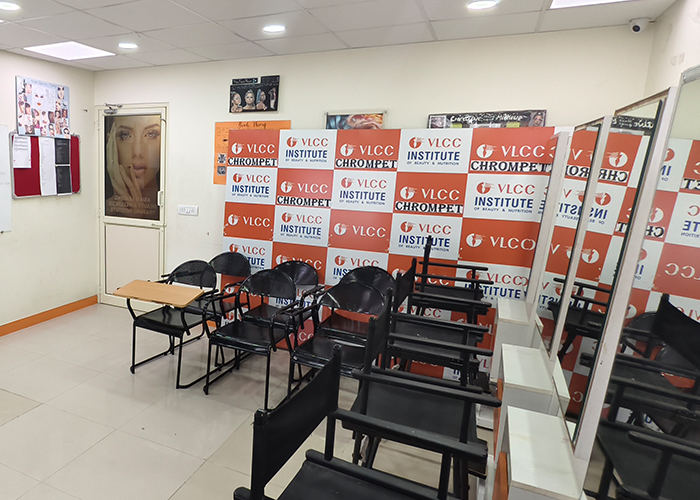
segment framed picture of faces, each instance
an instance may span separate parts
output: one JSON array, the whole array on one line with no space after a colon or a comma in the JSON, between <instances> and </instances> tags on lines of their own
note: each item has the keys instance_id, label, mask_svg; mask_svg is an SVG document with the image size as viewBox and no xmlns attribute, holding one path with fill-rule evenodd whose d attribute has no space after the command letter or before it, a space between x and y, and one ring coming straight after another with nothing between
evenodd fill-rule
<instances>
[{"instance_id":1,"label":"framed picture of faces","mask_svg":"<svg viewBox=\"0 0 700 500\"><path fill-rule=\"evenodd\" d=\"M66 138L70 138L69 88L64 85L55 84L21 76L16 76L17 132L21 135L27 135Z\"/></svg>"},{"instance_id":2,"label":"framed picture of faces","mask_svg":"<svg viewBox=\"0 0 700 500\"><path fill-rule=\"evenodd\" d=\"M233 79L230 88L229 113L266 112L278 111L279 103L279 75L272 76L263 76L256 78Z\"/></svg>"}]
</instances>

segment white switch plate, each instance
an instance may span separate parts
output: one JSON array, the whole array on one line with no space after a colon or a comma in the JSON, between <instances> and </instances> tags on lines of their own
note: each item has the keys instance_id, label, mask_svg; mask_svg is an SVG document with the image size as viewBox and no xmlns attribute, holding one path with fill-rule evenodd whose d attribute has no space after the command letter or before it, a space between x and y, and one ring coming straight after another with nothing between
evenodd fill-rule
<instances>
[{"instance_id":1,"label":"white switch plate","mask_svg":"<svg viewBox=\"0 0 700 500\"><path fill-rule=\"evenodd\" d=\"M180 205L178 207L178 214L181 215L194 216L198 216L198 206Z\"/></svg>"}]
</instances>

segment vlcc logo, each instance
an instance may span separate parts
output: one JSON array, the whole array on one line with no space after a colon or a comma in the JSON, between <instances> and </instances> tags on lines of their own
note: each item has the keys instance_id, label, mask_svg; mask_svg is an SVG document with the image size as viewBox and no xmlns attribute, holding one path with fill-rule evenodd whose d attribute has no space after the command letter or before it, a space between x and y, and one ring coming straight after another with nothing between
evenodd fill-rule
<instances>
[{"instance_id":1,"label":"vlcc logo","mask_svg":"<svg viewBox=\"0 0 700 500\"><path fill-rule=\"evenodd\" d=\"M294 137L289 137L286 142L287 142L287 145L291 148L295 147L298 142L298 139Z\"/></svg>"},{"instance_id":2,"label":"vlcc logo","mask_svg":"<svg viewBox=\"0 0 700 500\"><path fill-rule=\"evenodd\" d=\"M610 153L608 160L610 165L615 168L622 168L627 164L628 160L628 156L623 152L616 153Z\"/></svg>"},{"instance_id":3,"label":"vlcc logo","mask_svg":"<svg viewBox=\"0 0 700 500\"><path fill-rule=\"evenodd\" d=\"M343 144L340 148L340 153L344 156L349 156L354 152L355 146L350 144Z\"/></svg>"},{"instance_id":4,"label":"vlcc logo","mask_svg":"<svg viewBox=\"0 0 700 500\"><path fill-rule=\"evenodd\" d=\"M400 194L403 199L408 200L412 199L415 195L416 189L412 187L405 186L400 190Z\"/></svg>"},{"instance_id":5,"label":"vlcc logo","mask_svg":"<svg viewBox=\"0 0 700 500\"><path fill-rule=\"evenodd\" d=\"M241 153L243 149L243 145L238 143L233 143L231 146L231 152L235 155L237 155Z\"/></svg>"},{"instance_id":6,"label":"vlcc logo","mask_svg":"<svg viewBox=\"0 0 700 500\"><path fill-rule=\"evenodd\" d=\"M293 183L289 181L283 181L280 186L281 191L285 193L290 193L294 187L294 183Z\"/></svg>"},{"instance_id":7,"label":"vlcc logo","mask_svg":"<svg viewBox=\"0 0 700 500\"><path fill-rule=\"evenodd\" d=\"M281 217L282 221L286 223L289 223L292 219L292 215L288 213L283 213Z\"/></svg>"},{"instance_id":8,"label":"vlcc logo","mask_svg":"<svg viewBox=\"0 0 700 500\"><path fill-rule=\"evenodd\" d=\"M492 186L493 185L483 182L482 182L478 184L476 189L478 193L482 194L486 194L491 190Z\"/></svg>"},{"instance_id":9,"label":"vlcc logo","mask_svg":"<svg viewBox=\"0 0 700 500\"><path fill-rule=\"evenodd\" d=\"M341 236L345 234L347 230L347 226L346 225L341 223L337 223L334 227L334 231L337 235Z\"/></svg>"},{"instance_id":10,"label":"vlcc logo","mask_svg":"<svg viewBox=\"0 0 700 500\"><path fill-rule=\"evenodd\" d=\"M668 147L667 153L665 158L665 162L671 161L675 156L675 153L673 149L669 148Z\"/></svg>"},{"instance_id":11,"label":"vlcc logo","mask_svg":"<svg viewBox=\"0 0 700 500\"><path fill-rule=\"evenodd\" d=\"M424 141L424 139L422 138L414 137L409 140L409 145L412 149L416 149L420 147Z\"/></svg>"},{"instance_id":12,"label":"vlcc logo","mask_svg":"<svg viewBox=\"0 0 700 500\"><path fill-rule=\"evenodd\" d=\"M230 251L233 252L238 252L241 248L240 246L234 243L230 245Z\"/></svg>"},{"instance_id":13,"label":"vlcc logo","mask_svg":"<svg viewBox=\"0 0 700 500\"><path fill-rule=\"evenodd\" d=\"M484 241L484 237L483 236L478 234L472 233L467 236L465 241L470 247L475 248L479 247L483 242Z\"/></svg>"},{"instance_id":14,"label":"vlcc logo","mask_svg":"<svg viewBox=\"0 0 700 500\"><path fill-rule=\"evenodd\" d=\"M350 178L346 178L348 177L341 179L341 183L342 187L346 188L350 188L352 186L353 182L354 181Z\"/></svg>"},{"instance_id":15,"label":"vlcc logo","mask_svg":"<svg viewBox=\"0 0 700 500\"><path fill-rule=\"evenodd\" d=\"M404 221L400 226L401 230L405 233L411 232L413 229L415 225L414 223L406 221Z\"/></svg>"},{"instance_id":16,"label":"vlcc logo","mask_svg":"<svg viewBox=\"0 0 700 500\"><path fill-rule=\"evenodd\" d=\"M492 156L492 155L496 149L496 147L491 145L485 144L483 144L478 147L476 151L477 155L478 156L483 159L487 159Z\"/></svg>"},{"instance_id":17,"label":"vlcc logo","mask_svg":"<svg viewBox=\"0 0 700 500\"><path fill-rule=\"evenodd\" d=\"M239 173L235 173L232 178L233 182L238 183L240 183L244 178L244 176L243 175Z\"/></svg>"},{"instance_id":18,"label":"vlcc logo","mask_svg":"<svg viewBox=\"0 0 700 500\"><path fill-rule=\"evenodd\" d=\"M339 255L337 256L336 256L334 260L337 266L342 266L346 263L347 259L345 256Z\"/></svg>"},{"instance_id":19,"label":"vlcc logo","mask_svg":"<svg viewBox=\"0 0 700 500\"><path fill-rule=\"evenodd\" d=\"M229 216L229 224L233 226L237 225L240 219L241 218L237 215L233 215Z\"/></svg>"}]
</instances>

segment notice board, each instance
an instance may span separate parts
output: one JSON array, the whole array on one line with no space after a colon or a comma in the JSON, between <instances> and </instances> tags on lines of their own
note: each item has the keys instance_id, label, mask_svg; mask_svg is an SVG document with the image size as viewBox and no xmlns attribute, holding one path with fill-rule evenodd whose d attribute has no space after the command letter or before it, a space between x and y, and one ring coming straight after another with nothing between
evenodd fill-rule
<instances>
[{"instance_id":1,"label":"notice board","mask_svg":"<svg viewBox=\"0 0 700 500\"><path fill-rule=\"evenodd\" d=\"M39 137L14 134L11 139L12 163L12 193L14 198L20 198L36 196L63 195L76 194L80 192L80 138L76 135L72 135L67 139ZM45 155L44 162L45 171L42 175L42 150L46 151L51 143L54 149L53 154ZM47 160L49 164L47 169Z\"/></svg>"}]
</instances>

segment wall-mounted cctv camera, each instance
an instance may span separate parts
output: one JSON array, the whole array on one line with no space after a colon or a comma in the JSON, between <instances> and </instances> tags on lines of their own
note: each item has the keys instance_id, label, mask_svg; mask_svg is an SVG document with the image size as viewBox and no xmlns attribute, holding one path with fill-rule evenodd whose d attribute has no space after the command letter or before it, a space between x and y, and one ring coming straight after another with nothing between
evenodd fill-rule
<instances>
[{"instance_id":1,"label":"wall-mounted cctv camera","mask_svg":"<svg viewBox=\"0 0 700 500\"><path fill-rule=\"evenodd\" d=\"M634 33L638 33L645 30L649 24L651 20L650 18L638 18L636 19L632 19L629 24L630 30Z\"/></svg>"}]
</instances>

